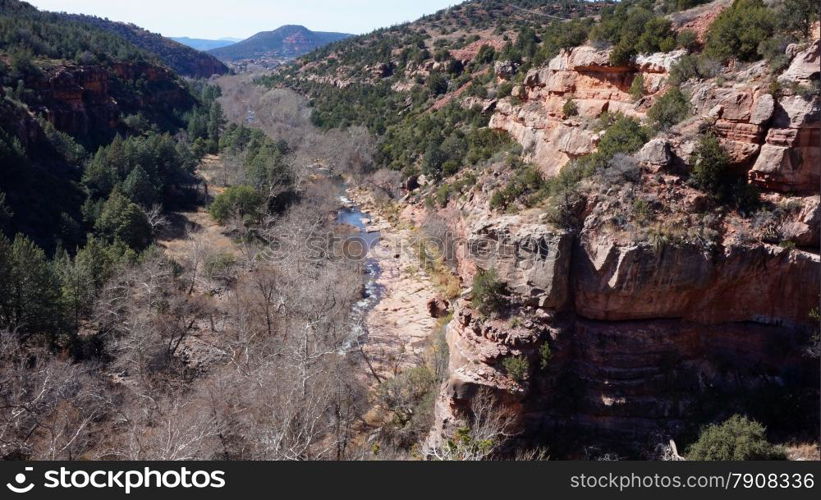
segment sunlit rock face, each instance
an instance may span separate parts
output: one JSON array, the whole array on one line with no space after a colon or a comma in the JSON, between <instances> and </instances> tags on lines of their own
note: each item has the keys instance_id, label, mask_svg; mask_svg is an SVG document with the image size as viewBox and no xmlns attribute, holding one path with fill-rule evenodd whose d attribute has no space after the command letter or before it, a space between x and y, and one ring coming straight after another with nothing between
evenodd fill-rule
<instances>
[{"instance_id":1,"label":"sunlit rock face","mask_svg":"<svg viewBox=\"0 0 821 500\"><path fill-rule=\"evenodd\" d=\"M733 171L759 189L765 201L793 207L777 228L778 235L800 249L741 237L743 221L725 224L716 244L655 245L614 228L610 220L620 200L593 196L586 201L580 229L575 234L554 228L534 211L502 215L487 209L488 189L440 212L470 250L459 253L457 268L467 284L477 269L495 269L510 291L512 303L507 316L485 317L472 307L469 294L454 303L455 315L447 334L450 351L449 375L436 403L436 422L427 445L433 446L462 426L476 395L487 389L516 416L523 441L551 446L556 456L580 457L579 440L636 457L650 457L657 443L693 432L694 425L730 409L755 411L781 423L775 408L791 406L790 415L806 415L806 423L816 418L818 362L806 356L821 279L819 187L821 180L821 143L818 94L800 90L818 78L819 42L788 49L791 62L780 78L783 91L774 92L765 62L725 69L721 79L692 80L681 86L691 103L691 118L649 141L633 158L645 174L664 179L658 191L681 210L702 213L706 196L685 184L700 132L712 129L728 154ZM595 152L601 133L592 125L604 112L617 112L643 120L656 99L668 90L669 70L684 52L639 56L632 65L611 66L607 50L579 47L562 53L543 67L532 69L510 98L495 101L490 126L510 133L547 178L556 175L573 159ZM526 358L530 370L523 380L514 380L503 366L505 358ZM636 99L628 90L640 74L644 82L643 97ZM572 98L578 113L565 117L563 107ZM541 365L544 345L550 345L550 361Z\"/></svg>"}]
</instances>

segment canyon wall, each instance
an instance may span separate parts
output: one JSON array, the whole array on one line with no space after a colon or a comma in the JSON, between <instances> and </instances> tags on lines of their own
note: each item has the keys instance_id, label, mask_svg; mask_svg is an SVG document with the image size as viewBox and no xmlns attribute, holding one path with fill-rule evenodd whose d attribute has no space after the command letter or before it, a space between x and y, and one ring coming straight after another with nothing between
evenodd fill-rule
<instances>
[{"instance_id":1,"label":"canyon wall","mask_svg":"<svg viewBox=\"0 0 821 500\"><path fill-rule=\"evenodd\" d=\"M183 112L194 106L194 100L188 90L173 72L165 68L145 63L114 63L109 66L95 65L86 66L70 65L61 65L46 69L38 74L29 76L26 86L35 90L36 99L26 103L33 111L51 123L59 130L76 137L99 139L112 137L115 133L127 131L122 118L134 114L141 113L161 124L178 120L175 111Z\"/></svg>"},{"instance_id":2,"label":"canyon wall","mask_svg":"<svg viewBox=\"0 0 821 500\"><path fill-rule=\"evenodd\" d=\"M781 88L775 95L764 62L726 70L721 77L682 86L691 99L692 118L655 137L635 158L657 203L686 219L704 211L704 196L686 185L679 174L692 168L690 161L700 130L713 129L731 158L732 168L758 188L767 204L794 207L778 228L781 235L792 237L790 246L743 236L750 219L722 213L713 242L683 241L676 244L658 244L615 227L611 221L621 201L617 189L587 193L580 230L573 232L552 227L537 210L499 216L488 209L489 188L438 211L461 241L468 242L456 268L468 284L476 269L495 269L508 288L510 305L505 314L487 317L472 308L469 292L457 301L447 337L450 348L449 376L436 403L436 423L427 445L435 447L470 419L470 402L484 389L517 415L521 439L532 445L547 446L556 457L590 458L611 451L623 456L652 458L658 444L673 439L689 442L702 424L740 411L766 422L775 436L793 436L797 429L817 429L818 362L805 354L817 322L810 312L818 306L821 265L819 258L819 185L821 177L818 92L802 92L800 87L818 81L819 41L787 50L793 61L780 78ZM544 174L552 177L575 158L594 152L601 135L594 121L608 110L643 119L657 97L667 90L668 71L684 52L639 57L633 66L611 67L608 51L581 46L561 53L545 67L531 70L511 98L497 102L490 126L510 133ZM502 363L511 356L528 360L528 374L514 380ZM644 77L644 96L636 101L628 91L638 74ZM562 107L573 98L579 115L563 116ZM544 360L545 344L552 355Z\"/></svg>"}]
</instances>

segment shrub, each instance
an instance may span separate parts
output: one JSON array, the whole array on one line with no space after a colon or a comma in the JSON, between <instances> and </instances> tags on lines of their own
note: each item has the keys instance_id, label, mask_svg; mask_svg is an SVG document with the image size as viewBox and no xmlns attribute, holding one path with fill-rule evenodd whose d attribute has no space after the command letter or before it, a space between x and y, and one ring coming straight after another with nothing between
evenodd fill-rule
<instances>
[{"instance_id":1,"label":"shrub","mask_svg":"<svg viewBox=\"0 0 821 500\"><path fill-rule=\"evenodd\" d=\"M562 111L565 118L578 115L578 107L573 99L567 99L563 106Z\"/></svg>"},{"instance_id":2,"label":"shrub","mask_svg":"<svg viewBox=\"0 0 821 500\"><path fill-rule=\"evenodd\" d=\"M641 34L636 42L635 49L638 53L668 52L674 49L676 45L675 34L672 29L670 20L662 17L655 17L646 22L641 30Z\"/></svg>"},{"instance_id":3,"label":"shrub","mask_svg":"<svg viewBox=\"0 0 821 500\"><path fill-rule=\"evenodd\" d=\"M695 52L699 47L699 43L698 38L695 32L691 30L683 30L678 33L677 38L677 45L681 48L685 49L689 52Z\"/></svg>"},{"instance_id":4,"label":"shrub","mask_svg":"<svg viewBox=\"0 0 821 500\"><path fill-rule=\"evenodd\" d=\"M498 276L494 268L486 271L480 269L475 276L473 282L472 292L473 296L472 303L473 307L483 314L488 315L502 311L507 304L507 300L505 296L506 290L506 285L498 279Z\"/></svg>"},{"instance_id":5,"label":"shrub","mask_svg":"<svg viewBox=\"0 0 821 500\"><path fill-rule=\"evenodd\" d=\"M645 80L643 74L639 73L633 80L629 89L629 93L634 100L640 99L644 94L644 88Z\"/></svg>"},{"instance_id":6,"label":"shrub","mask_svg":"<svg viewBox=\"0 0 821 500\"><path fill-rule=\"evenodd\" d=\"M768 8L762 0L735 0L732 6L721 13L710 27L707 36L705 51L708 55L724 60L734 57L743 61L755 61L761 57L758 51L759 45L773 35L775 30L775 20L774 11Z\"/></svg>"},{"instance_id":7,"label":"shrub","mask_svg":"<svg viewBox=\"0 0 821 500\"><path fill-rule=\"evenodd\" d=\"M258 220L261 215L261 209L264 202L262 195L250 186L235 186L229 188L224 192L217 196L209 208L209 212L215 220L222 224L226 222L233 216L239 216L244 220L249 222Z\"/></svg>"},{"instance_id":8,"label":"shrub","mask_svg":"<svg viewBox=\"0 0 821 500\"><path fill-rule=\"evenodd\" d=\"M693 167L691 178L692 183L698 188L710 194L717 200L724 200L728 195L728 170L730 162L729 157L722 147L718 139L713 135L703 135L699 142L691 160Z\"/></svg>"},{"instance_id":9,"label":"shrub","mask_svg":"<svg viewBox=\"0 0 821 500\"><path fill-rule=\"evenodd\" d=\"M401 448L409 448L418 443L428 431L433 419L433 411L436 394L437 382L435 375L427 366L420 366L405 371L393 378L382 382L377 389L376 394L377 399L383 408L391 413L393 419L383 427L382 431L386 440Z\"/></svg>"},{"instance_id":10,"label":"shrub","mask_svg":"<svg viewBox=\"0 0 821 500\"><path fill-rule=\"evenodd\" d=\"M608 127L598 146L598 154L608 160L618 153L630 154L640 150L649 139L649 132L635 119L620 115L616 115L614 120Z\"/></svg>"},{"instance_id":11,"label":"shrub","mask_svg":"<svg viewBox=\"0 0 821 500\"><path fill-rule=\"evenodd\" d=\"M483 45L479 50L475 60L480 64L488 64L494 61L496 57L496 52L494 47L490 45Z\"/></svg>"},{"instance_id":12,"label":"shrub","mask_svg":"<svg viewBox=\"0 0 821 500\"><path fill-rule=\"evenodd\" d=\"M512 379L518 383L525 381L529 371L529 362L524 357L507 357L502 362L503 369Z\"/></svg>"},{"instance_id":13,"label":"shrub","mask_svg":"<svg viewBox=\"0 0 821 500\"><path fill-rule=\"evenodd\" d=\"M518 200L523 201L525 205L529 206L538 201L539 193L545 185L545 182L537 168L529 165L518 170L505 187L494 193L490 201L490 206L493 210L498 209L506 208Z\"/></svg>"},{"instance_id":14,"label":"shrub","mask_svg":"<svg viewBox=\"0 0 821 500\"><path fill-rule=\"evenodd\" d=\"M611 64L619 66L627 64L638 53L648 53L672 50L676 46L675 34L668 19L656 16L646 3L642 4L638 2L622 2L617 5L603 10L600 23L591 30L590 37L593 41L614 44L610 57Z\"/></svg>"},{"instance_id":15,"label":"shrub","mask_svg":"<svg viewBox=\"0 0 821 500\"><path fill-rule=\"evenodd\" d=\"M576 229L580 224L579 214L577 208L582 200L582 198L575 186L564 189L550 198L545 214L546 221L560 228L571 230Z\"/></svg>"},{"instance_id":16,"label":"shrub","mask_svg":"<svg viewBox=\"0 0 821 500\"><path fill-rule=\"evenodd\" d=\"M610 56L610 63L614 66L624 66L630 64L636 54L635 49L629 42L620 42L613 47Z\"/></svg>"},{"instance_id":17,"label":"shrub","mask_svg":"<svg viewBox=\"0 0 821 500\"><path fill-rule=\"evenodd\" d=\"M428 89L433 96L438 96L444 94L448 91L448 82L447 78L442 75L438 73L432 73L428 79L427 86Z\"/></svg>"},{"instance_id":18,"label":"shrub","mask_svg":"<svg viewBox=\"0 0 821 500\"><path fill-rule=\"evenodd\" d=\"M802 36L809 37L812 24L819 20L819 9L821 9L817 0L785 0L783 8L779 13L782 29L788 32L799 32Z\"/></svg>"},{"instance_id":19,"label":"shrub","mask_svg":"<svg viewBox=\"0 0 821 500\"><path fill-rule=\"evenodd\" d=\"M543 371L547 369L553 356L551 348L549 343L545 342L539 349L539 353L540 367Z\"/></svg>"},{"instance_id":20,"label":"shrub","mask_svg":"<svg viewBox=\"0 0 821 500\"><path fill-rule=\"evenodd\" d=\"M602 169L598 172L605 181L610 185L622 185L626 183L631 183L638 184L641 180L641 169L637 161L631 156L622 153L618 153L611 158L606 167Z\"/></svg>"},{"instance_id":21,"label":"shrub","mask_svg":"<svg viewBox=\"0 0 821 500\"><path fill-rule=\"evenodd\" d=\"M236 265L237 261L236 257L232 254L228 253L217 253L208 256L205 261L204 266L205 275L210 279L219 280L228 280L230 277L230 270Z\"/></svg>"},{"instance_id":22,"label":"shrub","mask_svg":"<svg viewBox=\"0 0 821 500\"><path fill-rule=\"evenodd\" d=\"M719 425L711 425L703 430L698 440L689 448L688 459L706 461L784 460L785 458L783 450L767 441L766 436L766 429L759 423L739 415L735 415Z\"/></svg>"},{"instance_id":23,"label":"shrub","mask_svg":"<svg viewBox=\"0 0 821 500\"><path fill-rule=\"evenodd\" d=\"M135 250L143 250L150 244L152 235L152 228L144 211L120 192L116 190L104 204L95 225L95 229L111 241L120 241Z\"/></svg>"},{"instance_id":24,"label":"shrub","mask_svg":"<svg viewBox=\"0 0 821 500\"><path fill-rule=\"evenodd\" d=\"M671 67L669 81L673 85L679 85L687 81L692 78L699 78L703 79L715 77L720 71L721 67L719 62L703 55L698 56L689 54L679 59L677 63Z\"/></svg>"},{"instance_id":25,"label":"shrub","mask_svg":"<svg viewBox=\"0 0 821 500\"><path fill-rule=\"evenodd\" d=\"M501 99L510 96L514 87L513 83L509 82L505 82L499 86L497 93L497 98Z\"/></svg>"},{"instance_id":26,"label":"shrub","mask_svg":"<svg viewBox=\"0 0 821 500\"><path fill-rule=\"evenodd\" d=\"M648 112L648 118L658 127L662 129L667 129L685 119L689 113L690 107L689 100L679 89L674 87L657 100Z\"/></svg>"}]
</instances>

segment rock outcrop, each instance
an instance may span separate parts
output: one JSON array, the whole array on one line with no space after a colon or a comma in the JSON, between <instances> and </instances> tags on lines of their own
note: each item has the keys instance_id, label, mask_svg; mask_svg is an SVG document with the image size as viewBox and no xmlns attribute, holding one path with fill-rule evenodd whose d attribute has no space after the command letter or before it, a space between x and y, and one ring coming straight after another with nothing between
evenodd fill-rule
<instances>
[{"instance_id":1,"label":"rock outcrop","mask_svg":"<svg viewBox=\"0 0 821 500\"><path fill-rule=\"evenodd\" d=\"M817 92L800 91L802 86L807 86L812 79L818 77L818 63L821 45L817 39L810 46L794 55L791 65L779 79L786 88L779 97L774 96L769 92L763 64L759 63L746 71L747 78L738 78L743 82L729 87L720 87L709 81L696 84L691 90L694 112L711 123L736 164L749 169L749 178L752 183L766 190L800 194L816 192L821 181L821 102Z\"/></svg>"},{"instance_id":2,"label":"rock outcrop","mask_svg":"<svg viewBox=\"0 0 821 500\"><path fill-rule=\"evenodd\" d=\"M58 66L31 78L26 87L36 90L37 101L28 103L31 108L50 122L59 130L91 142L102 141L126 130L121 120L124 116L140 113L162 124L174 120L174 110L185 111L194 106L194 100L180 80L168 69L146 63L115 63L110 66L84 66L68 65Z\"/></svg>"},{"instance_id":3,"label":"rock outcrop","mask_svg":"<svg viewBox=\"0 0 821 500\"><path fill-rule=\"evenodd\" d=\"M613 321L656 319L677 319L707 324L748 322L793 326L807 323L809 310L817 306L818 296L801 292L821 284L820 262L817 254L788 250L774 246L727 247L718 252L707 253L704 249L689 245L656 249L646 243L620 247L607 235L582 235L573 263L575 310L581 316L592 320Z\"/></svg>"},{"instance_id":4,"label":"rock outcrop","mask_svg":"<svg viewBox=\"0 0 821 500\"><path fill-rule=\"evenodd\" d=\"M598 144L599 135L589 123L606 111L640 117L646 112L646 101L635 102L629 91L634 79L641 75L644 80L644 92L652 96L660 91L668 70L685 53L681 51L640 57L635 64L627 66L612 66L609 61L610 51L584 46L562 52L545 67L529 71L517 96L524 104L516 107L510 100L499 101L489 127L507 131L525 148L529 160L539 166L546 175L553 176L572 159L592 153ZM567 100L574 100L578 113L578 117L564 117L563 108Z\"/></svg>"}]
</instances>

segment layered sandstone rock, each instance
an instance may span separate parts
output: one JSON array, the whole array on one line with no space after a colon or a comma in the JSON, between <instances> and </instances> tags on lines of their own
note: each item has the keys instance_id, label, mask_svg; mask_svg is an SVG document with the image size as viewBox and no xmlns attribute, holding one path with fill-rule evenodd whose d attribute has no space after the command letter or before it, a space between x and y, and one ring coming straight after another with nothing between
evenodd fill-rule
<instances>
[{"instance_id":1,"label":"layered sandstone rock","mask_svg":"<svg viewBox=\"0 0 821 500\"><path fill-rule=\"evenodd\" d=\"M681 51L639 57L633 66L612 66L609 61L610 51L584 46L562 52L545 67L531 70L526 76L518 96L525 104L517 107L508 100L499 101L489 127L507 131L525 148L529 160L539 166L546 175L553 176L572 159L595 152L600 135L592 128L590 122L606 111L622 113L629 116L644 117L644 102L635 102L629 91L632 82L639 74L644 77L645 92L652 95L660 92L668 70L685 53ZM574 101L578 110L578 117L564 117L563 106L570 98Z\"/></svg>"},{"instance_id":2,"label":"layered sandstone rock","mask_svg":"<svg viewBox=\"0 0 821 500\"><path fill-rule=\"evenodd\" d=\"M525 298L530 304L556 310L564 308L570 298L568 284L573 236L567 232L553 230L542 224L524 223L518 216L505 216L495 219L484 219L477 222L471 230L468 242L470 257L481 269L495 269L499 274L504 276L509 287L517 294Z\"/></svg>"},{"instance_id":3,"label":"layered sandstone rock","mask_svg":"<svg viewBox=\"0 0 821 500\"><path fill-rule=\"evenodd\" d=\"M821 280L819 255L806 252L792 251L774 246L729 246L718 252L710 253L693 245L668 247L658 250L647 244L620 246L605 235L582 235L574 260L574 294L576 312L585 318L608 321L671 318L709 324L745 322L794 326L808 323L810 310L817 305L818 296L801 292L816 287Z\"/></svg>"}]
</instances>

